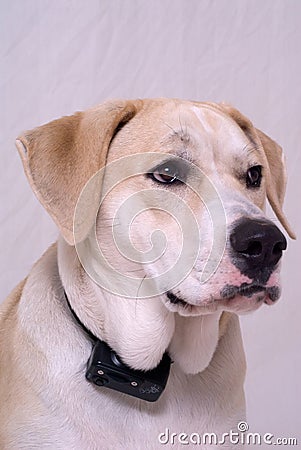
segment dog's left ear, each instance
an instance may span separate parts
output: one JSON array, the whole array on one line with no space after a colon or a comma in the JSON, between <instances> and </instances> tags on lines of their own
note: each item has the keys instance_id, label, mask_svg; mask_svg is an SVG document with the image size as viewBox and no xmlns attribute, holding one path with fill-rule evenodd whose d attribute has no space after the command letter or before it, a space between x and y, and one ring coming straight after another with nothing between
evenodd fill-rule
<instances>
[{"instance_id":1,"label":"dog's left ear","mask_svg":"<svg viewBox=\"0 0 301 450\"><path fill-rule=\"evenodd\" d=\"M278 144L260 130L256 129L248 119L236 109L229 105L223 103L218 106L233 119L250 139L252 141L262 146L267 160L267 165L268 169L265 173L267 190L267 196L270 204L277 217L284 228L292 239L296 239L296 235L292 230L285 216L282 208L284 199L287 179L286 172L285 161L282 149Z\"/></svg>"},{"instance_id":2,"label":"dog's left ear","mask_svg":"<svg viewBox=\"0 0 301 450\"><path fill-rule=\"evenodd\" d=\"M277 217L291 238L296 240L296 236L291 228L282 210L286 188L287 178L285 159L282 148L272 139L260 130L256 129L256 132L259 138L265 153L269 167L269 172L267 178L267 197Z\"/></svg>"}]
</instances>

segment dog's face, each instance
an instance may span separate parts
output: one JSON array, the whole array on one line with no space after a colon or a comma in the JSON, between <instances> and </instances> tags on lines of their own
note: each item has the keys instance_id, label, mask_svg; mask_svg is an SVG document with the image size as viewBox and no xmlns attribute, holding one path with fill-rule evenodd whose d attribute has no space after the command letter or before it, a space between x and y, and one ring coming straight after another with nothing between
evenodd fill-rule
<instances>
[{"instance_id":1,"label":"dog's face","mask_svg":"<svg viewBox=\"0 0 301 450\"><path fill-rule=\"evenodd\" d=\"M97 291L93 304L85 305L85 297L80 305L95 333L99 332L128 364L137 369L148 369L156 366L169 345L174 360L179 362L184 369L196 374L209 363L218 340L219 317L222 311L241 313L254 310L264 303L272 305L280 296L279 265L286 242L284 235L264 214L266 198L289 235L294 237L282 211L286 180L281 147L261 132L236 110L225 105L161 99L108 102L90 110L57 120L24 134L16 141L28 178L36 195L55 221L68 244L76 246L77 254ZM189 327L198 326L191 316L207 316L210 346L201 332L204 346L191 357ZM71 278L71 283L83 283L83 277Z\"/></svg>"},{"instance_id":2,"label":"dog's face","mask_svg":"<svg viewBox=\"0 0 301 450\"><path fill-rule=\"evenodd\" d=\"M100 207L97 222L98 242L108 262L116 273L121 271L129 277L138 275L141 281L131 294L135 298L143 297L145 278L153 281L153 292L158 292L167 309L183 315L197 315L221 310L243 312L254 310L264 303L271 304L277 300L280 294L279 277L279 265L282 252L286 247L285 237L273 223L265 218L263 211L267 194L267 177L270 167L262 145L251 125L245 121L245 130L223 110L210 105L171 102L165 104L163 108L161 103L129 121L114 137L107 156L108 173L104 175L104 185L110 184L110 176L114 178L114 188L107 194ZM134 175L128 177L126 167L130 164ZM214 265L204 273L211 259ZM115 177L117 170L119 174L118 184ZM132 256L140 253L140 259ZM176 265L182 258L182 266ZM217 246L213 255L211 249Z\"/></svg>"}]
</instances>

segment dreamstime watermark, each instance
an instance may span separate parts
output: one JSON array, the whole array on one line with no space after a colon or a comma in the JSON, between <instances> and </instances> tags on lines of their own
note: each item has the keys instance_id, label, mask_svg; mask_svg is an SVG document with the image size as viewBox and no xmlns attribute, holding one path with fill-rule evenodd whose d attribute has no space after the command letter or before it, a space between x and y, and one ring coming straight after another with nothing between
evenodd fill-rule
<instances>
[{"instance_id":1,"label":"dreamstime watermark","mask_svg":"<svg viewBox=\"0 0 301 450\"><path fill-rule=\"evenodd\" d=\"M217 445L221 446L225 445L261 446L265 445L292 446L297 446L298 444L297 438L293 437L275 437L275 435L271 433L264 433L250 432L248 423L244 421L240 421L237 425L237 429L218 435L217 433L211 432L200 433L194 432L189 434L184 432L174 433L166 427L165 431L159 434L158 440L161 445L207 445Z\"/></svg>"},{"instance_id":2,"label":"dreamstime watermark","mask_svg":"<svg viewBox=\"0 0 301 450\"><path fill-rule=\"evenodd\" d=\"M127 156L108 164L94 175L86 184L79 197L74 214L73 229L76 251L83 267L90 277L101 287L114 294L129 298L145 298L159 295L172 289L178 285L189 275L197 260L202 242L199 226L199 221L184 194L184 189L189 190L210 218L211 226L211 247L200 276L200 283L206 282L216 270L224 253L226 241L226 218L223 204L216 188L207 176L195 165L180 157L151 152ZM155 227L152 231L148 250L137 249L131 238L131 227L138 223L138 230L144 229L146 235L148 230L152 225L142 218L157 217L155 212L167 215L164 222L154 220ZM172 166L180 169L176 175L177 183L183 187L175 189L167 183L151 184L146 175L156 167L168 169ZM110 251L103 251L103 242L98 237L99 217L103 214L108 216L103 241L111 243ZM161 263L169 245L177 246L178 253L169 267ZM177 242L170 242L165 224L173 220L178 228ZM129 273L121 269L122 265L127 267L130 262L136 270ZM113 264L115 256L124 260L126 264L119 264L117 269ZM147 269L155 265L155 269Z\"/></svg>"}]
</instances>

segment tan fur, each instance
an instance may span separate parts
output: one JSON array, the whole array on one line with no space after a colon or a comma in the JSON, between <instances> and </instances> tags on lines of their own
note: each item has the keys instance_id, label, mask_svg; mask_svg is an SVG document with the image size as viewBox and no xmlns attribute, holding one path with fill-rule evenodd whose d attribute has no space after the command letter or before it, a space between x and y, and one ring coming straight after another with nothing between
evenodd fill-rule
<instances>
[{"instance_id":1,"label":"tan fur","mask_svg":"<svg viewBox=\"0 0 301 450\"><path fill-rule=\"evenodd\" d=\"M227 312L223 312L220 318L219 325L219 339L226 333L227 327L231 318L231 316L232 314Z\"/></svg>"},{"instance_id":2,"label":"tan fur","mask_svg":"<svg viewBox=\"0 0 301 450\"><path fill-rule=\"evenodd\" d=\"M68 117L64 117L25 133L17 139L16 144L22 160L26 174L33 190L42 204L53 218L66 240L71 244L73 243L73 228L72 224L74 211L79 195L85 184L95 172L105 165L107 151L116 128L121 124L131 119L136 113L140 106L141 102L116 101L103 104L88 111L84 114L80 112ZM87 220L87 228L95 216L93 209Z\"/></svg>"}]
</instances>

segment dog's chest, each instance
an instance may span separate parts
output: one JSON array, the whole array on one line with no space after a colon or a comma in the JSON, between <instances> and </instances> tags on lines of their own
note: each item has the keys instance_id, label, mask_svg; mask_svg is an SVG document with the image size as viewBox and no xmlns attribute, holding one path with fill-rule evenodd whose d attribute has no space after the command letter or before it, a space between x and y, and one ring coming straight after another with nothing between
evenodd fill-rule
<instances>
[{"instance_id":1,"label":"dog's chest","mask_svg":"<svg viewBox=\"0 0 301 450\"><path fill-rule=\"evenodd\" d=\"M103 448L110 449L125 449L140 448L155 449L160 448L162 444L170 444L175 448L181 448L182 444L178 442L180 433L189 435L213 431L220 434L225 431L230 429L234 424L243 419L243 393L240 404L231 404L231 400L227 405L221 404L215 396L209 379L205 382L198 376L188 377L173 370L167 387L159 401L152 403L141 401L105 388L94 388L85 381L78 383L71 403L61 404L63 409L62 413L70 416L65 429L61 430L63 441L68 434L68 439L72 436L72 448L76 450L89 449L94 450Z\"/></svg>"}]
</instances>

